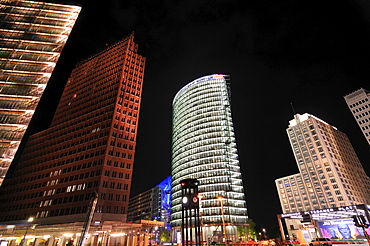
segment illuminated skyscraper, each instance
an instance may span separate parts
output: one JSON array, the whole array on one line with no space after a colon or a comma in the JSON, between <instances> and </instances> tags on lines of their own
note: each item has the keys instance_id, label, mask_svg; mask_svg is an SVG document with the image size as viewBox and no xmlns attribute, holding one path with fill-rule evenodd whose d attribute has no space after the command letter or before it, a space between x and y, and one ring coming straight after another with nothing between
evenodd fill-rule
<instances>
[{"instance_id":1,"label":"illuminated skyscraper","mask_svg":"<svg viewBox=\"0 0 370 246\"><path fill-rule=\"evenodd\" d=\"M70 76L55 114L50 128L30 136L21 158L11 179L6 179L0 190L0 221L22 220L34 215L36 224L73 222L84 221L89 205L90 199L98 195L98 200L93 221L126 221L135 151L145 63L145 59L137 53L138 46L134 42L134 35L130 36L99 53L79 63Z\"/></svg>"},{"instance_id":2,"label":"illuminated skyscraper","mask_svg":"<svg viewBox=\"0 0 370 246\"><path fill-rule=\"evenodd\" d=\"M369 91L362 88L344 97L346 102L354 117L365 137L369 145L370 145L370 93Z\"/></svg>"},{"instance_id":3,"label":"illuminated skyscraper","mask_svg":"<svg viewBox=\"0 0 370 246\"><path fill-rule=\"evenodd\" d=\"M276 184L283 213L288 213L329 208L347 206L358 204L370 204L370 179L366 174L350 142L346 135L333 126L314 116L309 114L296 114L289 124L287 132L294 155L299 169L300 173L277 179Z\"/></svg>"},{"instance_id":4,"label":"illuminated skyscraper","mask_svg":"<svg viewBox=\"0 0 370 246\"><path fill-rule=\"evenodd\" d=\"M20 0L0 0L0 77L0 185L1 185L31 119L38 104L40 98L46 86L57 61L78 16L81 8L80 7L49 3Z\"/></svg>"},{"instance_id":5,"label":"illuminated skyscraper","mask_svg":"<svg viewBox=\"0 0 370 246\"><path fill-rule=\"evenodd\" d=\"M247 222L247 211L239 162L231 114L230 99L229 76L225 75L211 75L202 77L193 81L184 87L178 92L173 101L172 184L172 218L171 225L178 228L181 224L181 188L180 181L188 178L200 180L199 191L201 202L201 219L203 226L203 238L207 238L222 234L222 226L227 225L227 235L229 239L236 237L236 225L245 226ZM224 213L221 212L224 207Z\"/></svg>"}]
</instances>

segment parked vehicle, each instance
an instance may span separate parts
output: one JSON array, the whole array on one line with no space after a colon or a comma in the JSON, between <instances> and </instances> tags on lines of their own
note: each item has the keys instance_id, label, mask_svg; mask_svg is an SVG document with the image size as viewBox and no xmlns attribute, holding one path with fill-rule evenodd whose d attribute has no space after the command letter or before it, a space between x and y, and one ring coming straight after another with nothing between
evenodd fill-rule
<instances>
[{"instance_id":1,"label":"parked vehicle","mask_svg":"<svg viewBox=\"0 0 370 246\"><path fill-rule=\"evenodd\" d=\"M314 238L309 244L309 246L332 246L332 243L329 238Z\"/></svg>"}]
</instances>

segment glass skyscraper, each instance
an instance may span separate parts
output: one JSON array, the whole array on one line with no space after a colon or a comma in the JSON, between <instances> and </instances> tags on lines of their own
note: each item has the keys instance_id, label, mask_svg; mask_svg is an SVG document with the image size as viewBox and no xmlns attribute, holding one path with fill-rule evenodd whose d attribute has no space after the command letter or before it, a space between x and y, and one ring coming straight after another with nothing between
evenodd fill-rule
<instances>
[{"instance_id":1,"label":"glass skyscraper","mask_svg":"<svg viewBox=\"0 0 370 246\"><path fill-rule=\"evenodd\" d=\"M199 180L200 209L203 238L212 238L217 241L217 235L221 235L226 228L226 237L230 240L237 237L236 226L246 226L248 217L241 174L232 120L230 104L229 75L216 74L202 77L193 81L184 87L178 92L173 101L172 164L172 216L171 225L178 228L181 224L181 188L180 181L189 178Z\"/></svg>"},{"instance_id":2,"label":"glass skyscraper","mask_svg":"<svg viewBox=\"0 0 370 246\"><path fill-rule=\"evenodd\" d=\"M0 121L0 185L1 185L36 108L58 59L82 7L41 2L18 0L0 0Z\"/></svg>"}]
</instances>

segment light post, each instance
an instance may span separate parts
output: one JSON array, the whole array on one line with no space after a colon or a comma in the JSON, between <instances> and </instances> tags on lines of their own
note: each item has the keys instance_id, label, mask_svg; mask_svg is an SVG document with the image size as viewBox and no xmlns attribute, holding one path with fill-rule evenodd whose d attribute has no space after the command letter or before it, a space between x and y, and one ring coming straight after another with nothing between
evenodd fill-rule
<instances>
[{"instance_id":1,"label":"light post","mask_svg":"<svg viewBox=\"0 0 370 246\"><path fill-rule=\"evenodd\" d=\"M262 230L263 232L264 238L266 241L266 229L264 228Z\"/></svg>"},{"instance_id":2,"label":"light post","mask_svg":"<svg viewBox=\"0 0 370 246\"><path fill-rule=\"evenodd\" d=\"M29 225L27 225L26 230L24 235L23 240L22 246L26 246L26 237L29 227ZM33 221L35 219L33 217L29 217L27 221L29 223Z\"/></svg>"},{"instance_id":3,"label":"light post","mask_svg":"<svg viewBox=\"0 0 370 246\"><path fill-rule=\"evenodd\" d=\"M227 245L226 227L225 223L224 214L224 210L223 203L224 197L220 196L219 195L218 199L220 202L221 206L222 222L223 233L223 237L225 240L225 245Z\"/></svg>"},{"instance_id":4,"label":"light post","mask_svg":"<svg viewBox=\"0 0 370 246\"><path fill-rule=\"evenodd\" d=\"M201 242L203 242L203 228L202 213L203 212L202 209L202 200L204 197L202 195L198 194L199 204L199 216L200 226L200 230Z\"/></svg>"}]
</instances>

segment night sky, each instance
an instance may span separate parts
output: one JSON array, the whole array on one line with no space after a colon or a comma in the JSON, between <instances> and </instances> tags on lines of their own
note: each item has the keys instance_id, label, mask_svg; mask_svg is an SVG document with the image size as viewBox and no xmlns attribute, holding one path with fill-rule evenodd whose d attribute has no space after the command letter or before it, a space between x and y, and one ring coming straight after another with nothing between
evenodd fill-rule
<instances>
[{"instance_id":1,"label":"night sky","mask_svg":"<svg viewBox=\"0 0 370 246\"><path fill-rule=\"evenodd\" d=\"M282 213L274 181L278 178L299 172L285 131L293 116L292 103L297 114L310 113L333 125L348 135L366 171L370 175L370 148L345 103L344 96L360 88L370 89L370 71L369 67L370 49L370 2L364 0L332 1L301 0L295 1L258 0L254 1L219 1L135 0L131 1L113 0L95 1L46 1L82 5L82 11L65 47L29 129L28 134L45 129L49 124L69 74L78 61L85 59L135 31L135 41L139 46L139 53L147 58L132 190L132 195L136 195L156 185L169 175L171 170L171 115L173 97L186 84L199 77L216 73L229 74L231 79L232 113L249 214L258 226L266 228L267 232L277 231L276 214Z\"/></svg>"}]
</instances>

